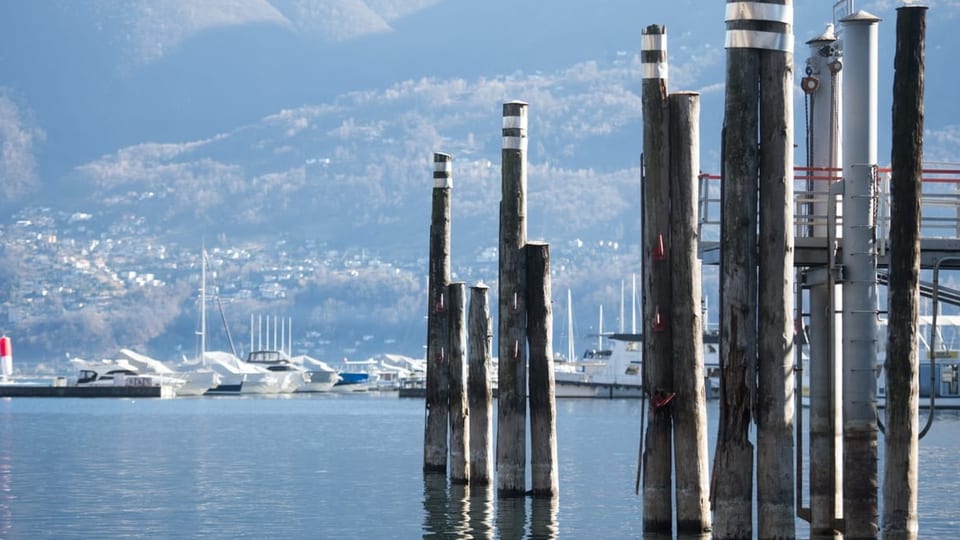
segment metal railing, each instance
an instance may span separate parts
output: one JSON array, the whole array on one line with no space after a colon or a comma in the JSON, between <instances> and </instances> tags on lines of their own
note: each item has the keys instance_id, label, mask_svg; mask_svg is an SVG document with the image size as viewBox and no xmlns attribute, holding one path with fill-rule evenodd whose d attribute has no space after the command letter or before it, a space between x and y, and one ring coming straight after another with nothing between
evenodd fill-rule
<instances>
[{"instance_id":1,"label":"metal railing","mask_svg":"<svg viewBox=\"0 0 960 540\"><path fill-rule=\"evenodd\" d=\"M794 233L796 238L827 238L832 225L835 238L841 237L842 217L842 170L837 168L796 167L794 187ZM948 163L927 163L923 169L921 191L921 238L947 238L960 239L960 165ZM714 243L719 241L721 221L720 175L702 173L699 177L699 236L701 242ZM887 239L889 234L891 201L890 192L891 170L887 168L875 168L875 221L878 239ZM886 242L881 242L877 249L884 250Z\"/></svg>"}]
</instances>

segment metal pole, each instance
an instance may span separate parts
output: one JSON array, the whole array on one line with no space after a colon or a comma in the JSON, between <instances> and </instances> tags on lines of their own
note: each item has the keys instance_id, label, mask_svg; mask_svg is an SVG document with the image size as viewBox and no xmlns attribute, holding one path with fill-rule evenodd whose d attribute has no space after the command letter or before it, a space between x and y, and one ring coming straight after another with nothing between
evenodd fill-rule
<instances>
[{"instance_id":1,"label":"metal pole","mask_svg":"<svg viewBox=\"0 0 960 540\"><path fill-rule=\"evenodd\" d=\"M872 216L875 206L875 171L877 160L877 69L878 17L860 11L842 19L844 48L843 123L843 193L844 217L842 226L843 296L842 349L843 367L844 455L843 508L845 536L853 538L872 538L878 536L878 480L876 378L878 315L876 272L877 267L876 224Z\"/></svg>"},{"instance_id":2,"label":"metal pole","mask_svg":"<svg viewBox=\"0 0 960 540\"><path fill-rule=\"evenodd\" d=\"M831 177L839 162L839 99L841 72L834 30L831 24L823 34L807 42L810 47L810 55L807 60L806 75L801 84L809 102L810 134L807 165L812 169L808 174L818 179L807 181L808 189L815 198L810 215L812 237L825 239L828 258L825 272L810 288L809 366L801 366L808 374L810 413L810 466L809 470L810 498L809 516L812 538L835 538L838 533L835 528L837 518L840 514L842 478L840 469L842 444L837 362L841 321L837 316L837 307L842 301L841 288L834 283L834 239L837 232L832 218L836 206ZM798 447L798 463L802 463L802 457ZM803 479L798 476L796 480L799 486Z\"/></svg>"}]
</instances>

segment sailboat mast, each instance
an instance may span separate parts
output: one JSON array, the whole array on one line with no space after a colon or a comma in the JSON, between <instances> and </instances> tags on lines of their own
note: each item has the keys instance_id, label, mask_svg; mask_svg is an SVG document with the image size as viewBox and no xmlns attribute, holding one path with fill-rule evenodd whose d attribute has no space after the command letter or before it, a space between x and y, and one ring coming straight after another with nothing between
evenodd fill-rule
<instances>
[{"instance_id":1,"label":"sailboat mast","mask_svg":"<svg viewBox=\"0 0 960 540\"><path fill-rule=\"evenodd\" d=\"M600 303L599 312L599 321L598 342L597 349L598 351L603 349L603 343L602 345L603 335L603 307Z\"/></svg>"},{"instance_id":2,"label":"sailboat mast","mask_svg":"<svg viewBox=\"0 0 960 540\"><path fill-rule=\"evenodd\" d=\"M635 272L632 276L632 283L631 306L631 333L635 334L637 333L636 316L637 294L636 296L636 275Z\"/></svg>"},{"instance_id":3,"label":"sailboat mast","mask_svg":"<svg viewBox=\"0 0 960 540\"><path fill-rule=\"evenodd\" d=\"M201 365L205 365L206 337L206 253L205 249L202 249L201 274L201 295L200 306L201 324L200 335L201 337L200 352Z\"/></svg>"},{"instance_id":4,"label":"sailboat mast","mask_svg":"<svg viewBox=\"0 0 960 540\"><path fill-rule=\"evenodd\" d=\"M623 306L624 298L623 300L624 286L622 278L620 281L620 333L623 334L623 312L624 304Z\"/></svg>"},{"instance_id":5,"label":"sailboat mast","mask_svg":"<svg viewBox=\"0 0 960 540\"><path fill-rule=\"evenodd\" d=\"M574 352L573 324L572 301L572 291L568 288L567 301L567 354L568 360L572 361Z\"/></svg>"}]
</instances>

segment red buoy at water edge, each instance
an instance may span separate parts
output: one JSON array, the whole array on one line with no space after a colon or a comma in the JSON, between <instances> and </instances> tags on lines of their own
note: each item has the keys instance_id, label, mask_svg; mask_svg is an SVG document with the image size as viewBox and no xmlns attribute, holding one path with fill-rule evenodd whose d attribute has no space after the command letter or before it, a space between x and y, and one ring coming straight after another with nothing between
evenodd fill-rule
<instances>
[{"instance_id":1,"label":"red buoy at water edge","mask_svg":"<svg viewBox=\"0 0 960 540\"><path fill-rule=\"evenodd\" d=\"M6 380L13 375L12 364L12 343L10 337L3 335L5 336L0 336L0 380Z\"/></svg>"}]
</instances>

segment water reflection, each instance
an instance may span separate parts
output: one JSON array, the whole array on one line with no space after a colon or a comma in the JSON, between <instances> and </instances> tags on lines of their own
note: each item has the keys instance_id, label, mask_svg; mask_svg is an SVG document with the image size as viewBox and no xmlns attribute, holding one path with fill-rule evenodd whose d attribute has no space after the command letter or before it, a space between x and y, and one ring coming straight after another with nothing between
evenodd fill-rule
<instances>
[{"instance_id":1,"label":"water reflection","mask_svg":"<svg viewBox=\"0 0 960 540\"><path fill-rule=\"evenodd\" d=\"M470 510L471 506L470 495L470 487L464 484L454 484L449 487L449 526L448 530L455 538L470 538L469 532L470 526Z\"/></svg>"},{"instance_id":2,"label":"water reflection","mask_svg":"<svg viewBox=\"0 0 960 540\"><path fill-rule=\"evenodd\" d=\"M491 540L495 537L493 520L494 512L494 494L495 488L488 485L475 485L470 487L470 530L474 539L486 539Z\"/></svg>"},{"instance_id":3,"label":"water reflection","mask_svg":"<svg viewBox=\"0 0 960 540\"><path fill-rule=\"evenodd\" d=\"M503 540L515 540L524 538L526 519L526 498L522 497L505 497L497 499L496 525L499 538Z\"/></svg>"},{"instance_id":4,"label":"water reflection","mask_svg":"<svg viewBox=\"0 0 960 540\"><path fill-rule=\"evenodd\" d=\"M0 538L9 538L12 531L12 508L14 500L12 485L13 472L12 453L12 436L0 436ZM7 407L4 407L0 429L0 434L6 434L4 427L12 421L12 416ZM12 398L4 398L5 402Z\"/></svg>"},{"instance_id":5,"label":"water reflection","mask_svg":"<svg viewBox=\"0 0 960 540\"><path fill-rule=\"evenodd\" d=\"M557 516L559 504L559 497L548 497L546 498L538 497L532 499L532 510L530 536L531 539L555 539L559 537L559 530Z\"/></svg>"},{"instance_id":6,"label":"water reflection","mask_svg":"<svg viewBox=\"0 0 960 540\"><path fill-rule=\"evenodd\" d=\"M492 540L496 538L504 540L521 539L559 539L558 511L559 501L558 497L545 498L510 497L495 498L496 486L449 484L443 473L425 473L423 479L424 492L423 497L424 517L422 535L423 539L452 538L463 538Z\"/></svg>"},{"instance_id":7,"label":"water reflection","mask_svg":"<svg viewBox=\"0 0 960 540\"><path fill-rule=\"evenodd\" d=\"M446 475L442 473L431 473L425 472L423 478L424 490L423 501L424 513L423 538L446 538L448 500Z\"/></svg>"},{"instance_id":8,"label":"water reflection","mask_svg":"<svg viewBox=\"0 0 960 540\"><path fill-rule=\"evenodd\" d=\"M652 533L644 533L642 538L645 540L710 540L713 534L709 533L693 534L681 534L674 536L672 534Z\"/></svg>"},{"instance_id":9,"label":"water reflection","mask_svg":"<svg viewBox=\"0 0 960 540\"><path fill-rule=\"evenodd\" d=\"M494 505L491 489L485 485L472 488L468 485L460 484L449 485L443 473L424 473L424 515L423 538L457 538L494 539L493 524Z\"/></svg>"}]
</instances>

